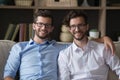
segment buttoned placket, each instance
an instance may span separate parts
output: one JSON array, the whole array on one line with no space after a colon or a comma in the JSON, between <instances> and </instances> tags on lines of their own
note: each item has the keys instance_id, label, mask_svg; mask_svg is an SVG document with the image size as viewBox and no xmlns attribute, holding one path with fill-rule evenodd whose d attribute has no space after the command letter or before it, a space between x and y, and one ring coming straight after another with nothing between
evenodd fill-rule
<instances>
[{"instance_id":1,"label":"buttoned placket","mask_svg":"<svg viewBox=\"0 0 120 80\"><path fill-rule=\"evenodd\" d=\"M44 55L40 53L44 51L44 48L45 50L48 46L48 44L46 43L44 44L39 44L39 49L40 61L41 62L40 65L41 63L40 70L41 68L40 72L41 70L40 75L44 75L42 73L44 72L42 70L44 69L42 69L44 65L43 64L42 55Z\"/></svg>"},{"instance_id":2,"label":"buttoned placket","mask_svg":"<svg viewBox=\"0 0 120 80\"><path fill-rule=\"evenodd\" d=\"M74 51L78 54L79 54L79 58L82 58L87 57L87 52L88 52L87 49L89 48L84 47L84 50L80 49L82 48L78 48ZM85 66L84 65L85 69L84 71L86 71L84 72L89 71L88 68L86 61L87 58L86 59L82 59ZM91 76L89 72L85 73L88 75L86 76Z\"/></svg>"}]
</instances>

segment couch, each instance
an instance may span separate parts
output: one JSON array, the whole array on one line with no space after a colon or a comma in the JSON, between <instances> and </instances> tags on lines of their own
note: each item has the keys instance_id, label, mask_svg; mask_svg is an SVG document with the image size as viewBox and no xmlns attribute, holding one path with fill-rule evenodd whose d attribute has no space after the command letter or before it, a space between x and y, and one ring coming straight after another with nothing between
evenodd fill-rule
<instances>
[{"instance_id":1,"label":"couch","mask_svg":"<svg viewBox=\"0 0 120 80\"><path fill-rule=\"evenodd\" d=\"M5 64L9 54L9 52L11 48L15 43L14 41L6 40L0 40L0 80L3 80L3 72Z\"/></svg>"},{"instance_id":2,"label":"couch","mask_svg":"<svg viewBox=\"0 0 120 80\"><path fill-rule=\"evenodd\" d=\"M114 72L110 70L109 71L108 80L118 80L118 76L116 76L115 72ZM116 49L116 53L115 53L120 59L120 41L116 42L114 42Z\"/></svg>"},{"instance_id":3,"label":"couch","mask_svg":"<svg viewBox=\"0 0 120 80\"><path fill-rule=\"evenodd\" d=\"M9 52L11 48L15 43L14 41L6 40L0 40L0 80L3 80L3 72L6 61L9 54ZM114 72L110 71L109 70L108 80L118 80L118 77L116 76ZM116 49L116 53L120 58L120 42L114 42L115 44Z\"/></svg>"}]
</instances>

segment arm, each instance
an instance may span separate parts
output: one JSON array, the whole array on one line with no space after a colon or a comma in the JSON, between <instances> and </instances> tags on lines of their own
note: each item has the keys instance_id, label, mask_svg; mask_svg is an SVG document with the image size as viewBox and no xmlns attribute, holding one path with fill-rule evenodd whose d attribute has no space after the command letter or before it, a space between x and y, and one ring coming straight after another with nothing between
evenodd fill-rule
<instances>
[{"instance_id":1,"label":"arm","mask_svg":"<svg viewBox=\"0 0 120 80\"><path fill-rule=\"evenodd\" d=\"M65 52L60 51L62 52L61 53L59 54L58 61L58 73L59 79L57 80L70 80L70 75L69 68L67 66L67 58L64 54ZM63 53L63 54L61 54L62 53Z\"/></svg>"},{"instance_id":2,"label":"arm","mask_svg":"<svg viewBox=\"0 0 120 80\"><path fill-rule=\"evenodd\" d=\"M109 48L108 50L104 49L103 56L106 64L109 65L110 69L115 72L117 76L115 77L115 75L112 75L108 77L113 79L112 77L114 77L114 79L115 79L118 80L118 77L120 80L120 60L118 56L117 55L113 55L111 54L111 50Z\"/></svg>"},{"instance_id":3,"label":"arm","mask_svg":"<svg viewBox=\"0 0 120 80\"><path fill-rule=\"evenodd\" d=\"M115 46L113 42L109 37L105 36L97 39L93 39L94 41L104 43L106 47L106 49L110 48L112 52L112 54L115 54Z\"/></svg>"},{"instance_id":4,"label":"arm","mask_svg":"<svg viewBox=\"0 0 120 80\"><path fill-rule=\"evenodd\" d=\"M8 76L3 79L5 80L14 80L12 77Z\"/></svg>"},{"instance_id":5,"label":"arm","mask_svg":"<svg viewBox=\"0 0 120 80\"><path fill-rule=\"evenodd\" d=\"M9 56L7 60L7 62L4 69L4 80L10 80L14 79L14 78L16 75L17 70L18 70L20 63L20 54L19 56L20 49L18 45L14 45L11 50L9 54Z\"/></svg>"}]
</instances>

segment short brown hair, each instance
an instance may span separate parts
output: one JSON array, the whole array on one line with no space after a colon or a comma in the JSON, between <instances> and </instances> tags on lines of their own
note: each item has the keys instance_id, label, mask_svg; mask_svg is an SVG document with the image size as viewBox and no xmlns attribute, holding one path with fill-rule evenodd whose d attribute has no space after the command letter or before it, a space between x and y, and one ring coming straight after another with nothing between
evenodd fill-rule
<instances>
[{"instance_id":1,"label":"short brown hair","mask_svg":"<svg viewBox=\"0 0 120 80\"><path fill-rule=\"evenodd\" d=\"M85 21L86 25L88 22L87 18L88 20L86 13L83 11L77 10L73 10L69 12L65 18L64 17L63 24L64 24L68 26L69 26L70 22L71 19L74 18L79 17L83 17Z\"/></svg>"},{"instance_id":2,"label":"short brown hair","mask_svg":"<svg viewBox=\"0 0 120 80\"><path fill-rule=\"evenodd\" d=\"M53 17L51 11L47 10L38 10L34 15L34 24L36 21L38 16L47 17L51 18L53 24Z\"/></svg>"}]
</instances>

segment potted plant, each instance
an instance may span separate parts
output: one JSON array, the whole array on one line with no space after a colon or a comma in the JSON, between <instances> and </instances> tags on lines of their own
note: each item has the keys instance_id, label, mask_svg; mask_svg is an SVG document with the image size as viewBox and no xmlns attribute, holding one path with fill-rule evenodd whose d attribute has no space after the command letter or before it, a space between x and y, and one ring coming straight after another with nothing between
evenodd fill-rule
<instances>
[{"instance_id":1,"label":"potted plant","mask_svg":"<svg viewBox=\"0 0 120 80\"><path fill-rule=\"evenodd\" d=\"M91 29L89 32L89 36L92 38L99 38L99 33L100 35L99 30L95 29Z\"/></svg>"}]
</instances>

